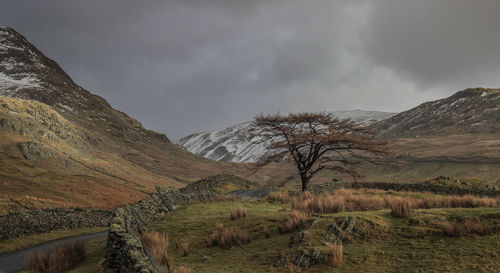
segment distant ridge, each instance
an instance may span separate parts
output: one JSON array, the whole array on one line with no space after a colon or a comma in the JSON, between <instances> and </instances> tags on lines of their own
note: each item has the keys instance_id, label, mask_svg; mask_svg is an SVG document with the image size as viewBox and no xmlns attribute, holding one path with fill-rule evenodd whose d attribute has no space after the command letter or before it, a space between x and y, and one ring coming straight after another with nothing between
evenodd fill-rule
<instances>
[{"instance_id":1,"label":"distant ridge","mask_svg":"<svg viewBox=\"0 0 500 273\"><path fill-rule=\"evenodd\" d=\"M500 89L486 88L470 88L458 92L447 98L424 103L412 109L405 111L385 120L381 121L374 125L374 128L381 132L380 136L387 138L410 137L442 135L471 133L474 134L491 134L500 133Z\"/></svg>"}]
</instances>

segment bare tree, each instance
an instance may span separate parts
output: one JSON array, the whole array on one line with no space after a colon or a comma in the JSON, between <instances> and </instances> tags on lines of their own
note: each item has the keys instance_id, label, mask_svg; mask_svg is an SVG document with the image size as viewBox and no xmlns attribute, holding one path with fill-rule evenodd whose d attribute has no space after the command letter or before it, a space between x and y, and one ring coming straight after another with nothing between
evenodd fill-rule
<instances>
[{"instance_id":1,"label":"bare tree","mask_svg":"<svg viewBox=\"0 0 500 273\"><path fill-rule=\"evenodd\" d=\"M278 114L257 116L252 123L254 130L255 137L266 146L267 152L260 160L260 166L273 162L286 161L291 161L295 163L300 175L303 192L307 190L311 178L319 172L325 170L332 170L342 174L348 174L356 180L362 177L356 168L364 162L376 164L380 163L378 159L389 155L386 143L375 138L375 132L368 128L360 126L349 120L339 120L329 113L299 113L284 115Z\"/></svg>"}]
</instances>

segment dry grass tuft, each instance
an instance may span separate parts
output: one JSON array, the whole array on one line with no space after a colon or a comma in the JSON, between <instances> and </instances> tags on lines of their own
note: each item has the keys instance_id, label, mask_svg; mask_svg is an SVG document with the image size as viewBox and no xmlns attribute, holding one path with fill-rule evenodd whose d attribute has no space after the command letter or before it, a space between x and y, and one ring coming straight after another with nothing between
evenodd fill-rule
<instances>
[{"instance_id":1,"label":"dry grass tuft","mask_svg":"<svg viewBox=\"0 0 500 273\"><path fill-rule=\"evenodd\" d=\"M410 216L411 212L411 205L410 200L401 198L397 199L393 199L390 203L391 209L391 215L394 217L402 218L406 218Z\"/></svg>"},{"instance_id":2,"label":"dry grass tuft","mask_svg":"<svg viewBox=\"0 0 500 273\"><path fill-rule=\"evenodd\" d=\"M216 223L216 230L221 231L225 228L224 227L222 223Z\"/></svg>"},{"instance_id":3,"label":"dry grass tuft","mask_svg":"<svg viewBox=\"0 0 500 273\"><path fill-rule=\"evenodd\" d=\"M281 234L293 232L298 229L302 227L305 223L307 223L309 217L306 213L301 211L294 210L285 218L284 223L278 225L278 230Z\"/></svg>"},{"instance_id":4,"label":"dry grass tuft","mask_svg":"<svg viewBox=\"0 0 500 273\"><path fill-rule=\"evenodd\" d=\"M451 223L447 221L441 224L440 227L444 234L450 237L460 237L473 234L480 235L487 235L493 233L493 229L491 225L486 222L482 222L477 219L466 218L463 222L451 222Z\"/></svg>"},{"instance_id":5,"label":"dry grass tuft","mask_svg":"<svg viewBox=\"0 0 500 273\"><path fill-rule=\"evenodd\" d=\"M292 208L312 213L334 213L348 211L358 211L382 209L385 208L385 200L379 197L369 197L361 195L353 195L351 190L340 190L333 193L322 194L318 195L304 194L298 198L292 200Z\"/></svg>"},{"instance_id":6,"label":"dry grass tuft","mask_svg":"<svg viewBox=\"0 0 500 273\"><path fill-rule=\"evenodd\" d=\"M286 192L270 192L267 197L268 200L271 201L275 201L279 202L283 204L288 203L290 200L290 196L288 191L284 191Z\"/></svg>"},{"instance_id":7,"label":"dry grass tuft","mask_svg":"<svg viewBox=\"0 0 500 273\"><path fill-rule=\"evenodd\" d=\"M168 265L168 252L169 240L166 234L153 231L154 232L144 232L141 237L141 239L145 245L151 252L156 261L162 265Z\"/></svg>"},{"instance_id":8,"label":"dry grass tuft","mask_svg":"<svg viewBox=\"0 0 500 273\"><path fill-rule=\"evenodd\" d=\"M191 273L194 271L190 268L185 266L181 266L173 268L172 273Z\"/></svg>"},{"instance_id":9,"label":"dry grass tuft","mask_svg":"<svg viewBox=\"0 0 500 273\"><path fill-rule=\"evenodd\" d=\"M84 241L77 241L75 242L70 242L61 244L39 253L30 254L27 259L27 268L31 271L46 273L56 273L65 272L73 268L86 259L86 249Z\"/></svg>"},{"instance_id":10,"label":"dry grass tuft","mask_svg":"<svg viewBox=\"0 0 500 273\"><path fill-rule=\"evenodd\" d=\"M235 210L231 212L230 217L231 220L236 220L234 219L246 217L246 210L240 206L238 206Z\"/></svg>"},{"instance_id":11,"label":"dry grass tuft","mask_svg":"<svg viewBox=\"0 0 500 273\"><path fill-rule=\"evenodd\" d=\"M190 248L189 249L189 244L187 243L183 243L181 246L184 258L185 256L186 258L189 254Z\"/></svg>"},{"instance_id":12,"label":"dry grass tuft","mask_svg":"<svg viewBox=\"0 0 500 273\"><path fill-rule=\"evenodd\" d=\"M497 199L486 197L480 197L471 195L457 196L436 196L420 198L409 196L402 201L401 197L389 195L382 197L370 195L365 195L366 190L340 189L331 193L326 193L317 195L313 195L307 192L296 198L291 199L292 208L298 210L317 214L357 211L364 211L384 209L389 209L402 210L393 215L402 215L409 213L409 209L448 208L457 208L464 207L468 208L481 207L496 207L500 205Z\"/></svg>"},{"instance_id":13,"label":"dry grass tuft","mask_svg":"<svg viewBox=\"0 0 500 273\"><path fill-rule=\"evenodd\" d=\"M307 191L303 192L302 192L299 197L299 199L308 199L312 197L314 195L311 192Z\"/></svg>"},{"instance_id":14,"label":"dry grass tuft","mask_svg":"<svg viewBox=\"0 0 500 273\"><path fill-rule=\"evenodd\" d=\"M268 228L266 226L263 230L263 235L264 233L265 238L270 238L271 236L271 234Z\"/></svg>"},{"instance_id":15,"label":"dry grass tuft","mask_svg":"<svg viewBox=\"0 0 500 273\"><path fill-rule=\"evenodd\" d=\"M343 260L343 247L342 243L338 243L340 244L333 244L328 247L325 254L325 258L327 263L333 267L338 267L342 264Z\"/></svg>"},{"instance_id":16,"label":"dry grass tuft","mask_svg":"<svg viewBox=\"0 0 500 273\"><path fill-rule=\"evenodd\" d=\"M228 249L235 245L241 246L241 245L249 243L250 239L247 231L242 230L238 227L234 228L222 228L221 229L217 228L216 230L206 237L206 241L208 246L220 246L221 248Z\"/></svg>"}]
</instances>

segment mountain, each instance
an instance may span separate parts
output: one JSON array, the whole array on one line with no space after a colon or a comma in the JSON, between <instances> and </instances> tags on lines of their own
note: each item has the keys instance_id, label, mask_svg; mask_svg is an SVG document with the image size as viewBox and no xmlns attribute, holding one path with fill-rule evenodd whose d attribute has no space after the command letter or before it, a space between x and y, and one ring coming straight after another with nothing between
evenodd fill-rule
<instances>
[{"instance_id":1,"label":"mountain","mask_svg":"<svg viewBox=\"0 0 500 273\"><path fill-rule=\"evenodd\" d=\"M380 137L389 138L432 136L441 136L463 134L491 134L500 133L500 89L474 88L470 88L456 93L448 98L424 103L414 108L396 115L388 119L378 122L374 127L381 132Z\"/></svg>"},{"instance_id":2,"label":"mountain","mask_svg":"<svg viewBox=\"0 0 500 273\"><path fill-rule=\"evenodd\" d=\"M187 136L177 142L189 151L195 154L211 159L219 161L246 162L256 162L258 158L264 154L265 150L264 144L253 143L257 140L249 137L251 131L253 130L249 121L244 123L238 124L219 131L198 133ZM395 113L380 112L374 111L351 110L353 111L338 111L332 112L335 116L341 119L350 119L364 126L367 126L382 120L392 117Z\"/></svg>"},{"instance_id":3,"label":"mountain","mask_svg":"<svg viewBox=\"0 0 500 273\"><path fill-rule=\"evenodd\" d=\"M199 178L223 172L244 175L247 170L245 166L216 162L191 154L181 146L173 143L165 135L146 129L136 120L113 108L102 98L78 86L58 64L44 55L24 37L11 28L0 26L0 212L25 207L29 208L49 206L61 207L80 206L111 208L141 199L157 185L180 187Z\"/></svg>"}]
</instances>

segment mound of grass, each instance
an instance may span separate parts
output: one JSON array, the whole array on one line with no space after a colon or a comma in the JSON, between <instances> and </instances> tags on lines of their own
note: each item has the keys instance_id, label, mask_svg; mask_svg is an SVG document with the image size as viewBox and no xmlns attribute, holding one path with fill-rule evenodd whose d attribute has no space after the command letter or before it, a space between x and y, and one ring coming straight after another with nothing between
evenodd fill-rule
<instances>
[{"instance_id":1,"label":"mound of grass","mask_svg":"<svg viewBox=\"0 0 500 273\"><path fill-rule=\"evenodd\" d=\"M433 179L427 180L424 182L426 183L445 186L451 186L459 188L468 189L495 189L495 186L487 181L482 179L471 177L461 177L461 178L445 176L440 176Z\"/></svg>"}]
</instances>

